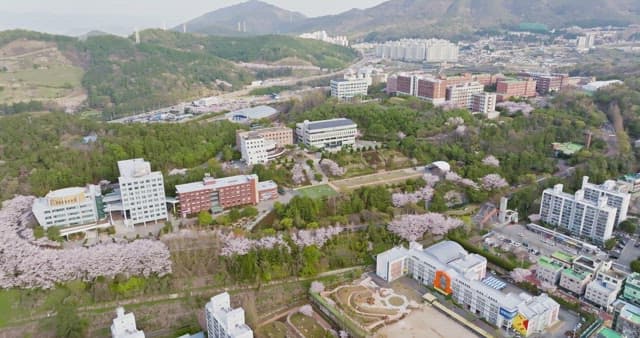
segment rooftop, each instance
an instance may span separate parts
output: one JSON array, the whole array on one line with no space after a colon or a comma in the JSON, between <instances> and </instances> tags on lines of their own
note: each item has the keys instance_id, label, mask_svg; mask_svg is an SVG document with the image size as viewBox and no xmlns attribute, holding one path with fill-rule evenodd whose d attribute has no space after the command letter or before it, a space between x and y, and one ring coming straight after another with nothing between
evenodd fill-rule
<instances>
[{"instance_id":1,"label":"rooftop","mask_svg":"<svg viewBox=\"0 0 640 338\"><path fill-rule=\"evenodd\" d=\"M562 153L566 155L572 155L580 151L583 147L583 145L578 144L570 142L561 143L555 142L552 145L553 149Z\"/></svg>"},{"instance_id":2,"label":"rooftop","mask_svg":"<svg viewBox=\"0 0 640 338\"><path fill-rule=\"evenodd\" d=\"M304 121L304 124L308 130L317 130L330 128L343 127L358 127L352 120L345 118L337 118L335 119L315 121Z\"/></svg>"},{"instance_id":3,"label":"rooftop","mask_svg":"<svg viewBox=\"0 0 640 338\"><path fill-rule=\"evenodd\" d=\"M631 284L635 286L640 286L640 273L635 272L627 276L626 280L626 284Z\"/></svg>"},{"instance_id":4,"label":"rooftop","mask_svg":"<svg viewBox=\"0 0 640 338\"><path fill-rule=\"evenodd\" d=\"M140 157L135 159L123 160L117 162L119 170L120 176L121 177L131 178L140 177L151 174L151 169L150 162L146 161Z\"/></svg>"},{"instance_id":5,"label":"rooftop","mask_svg":"<svg viewBox=\"0 0 640 338\"><path fill-rule=\"evenodd\" d=\"M563 269L561 273L569 276L575 279L579 280L583 280L587 278L588 278L589 274L586 272L579 272L573 269Z\"/></svg>"},{"instance_id":6,"label":"rooftop","mask_svg":"<svg viewBox=\"0 0 640 338\"><path fill-rule=\"evenodd\" d=\"M574 257L574 256L562 251L555 251L551 256L551 257L559 260L562 261L570 263L573 261Z\"/></svg>"},{"instance_id":7,"label":"rooftop","mask_svg":"<svg viewBox=\"0 0 640 338\"><path fill-rule=\"evenodd\" d=\"M224 115L225 117L233 121L237 121L254 120L265 118L269 118L279 113L277 110L269 106L262 105L254 107L242 109L230 112Z\"/></svg>"},{"instance_id":8,"label":"rooftop","mask_svg":"<svg viewBox=\"0 0 640 338\"><path fill-rule=\"evenodd\" d=\"M278 187L276 183L274 181L268 180L270 181L263 181L258 183L258 191L275 189Z\"/></svg>"},{"instance_id":9,"label":"rooftop","mask_svg":"<svg viewBox=\"0 0 640 338\"><path fill-rule=\"evenodd\" d=\"M207 189L215 190L221 188L228 186L243 184L247 183L254 179L257 181L258 179L257 175L253 174L251 175L240 175L221 178L210 178L206 177L201 181L178 185L176 185L176 192L179 194L192 192ZM205 184L206 180L210 180L210 184Z\"/></svg>"},{"instance_id":10,"label":"rooftop","mask_svg":"<svg viewBox=\"0 0 640 338\"><path fill-rule=\"evenodd\" d=\"M605 327L601 327L595 334L595 338L623 338L623 336L619 333L609 328Z\"/></svg>"},{"instance_id":11,"label":"rooftop","mask_svg":"<svg viewBox=\"0 0 640 338\"><path fill-rule=\"evenodd\" d=\"M563 268L563 265L561 264L549 257L543 256L541 256L538 261L538 265L550 270L559 270Z\"/></svg>"},{"instance_id":12,"label":"rooftop","mask_svg":"<svg viewBox=\"0 0 640 338\"><path fill-rule=\"evenodd\" d=\"M640 325L640 308L634 305L627 303L622 309L619 316L624 319L637 325Z\"/></svg>"}]
</instances>

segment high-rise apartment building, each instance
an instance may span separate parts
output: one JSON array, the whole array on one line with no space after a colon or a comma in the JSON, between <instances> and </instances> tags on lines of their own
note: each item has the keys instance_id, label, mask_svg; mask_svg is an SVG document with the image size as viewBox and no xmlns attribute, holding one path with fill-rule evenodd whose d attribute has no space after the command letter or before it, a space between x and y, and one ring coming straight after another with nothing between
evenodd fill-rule
<instances>
[{"instance_id":1,"label":"high-rise apartment building","mask_svg":"<svg viewBox=\"0 0 640 338\"><path fill-rule=\"evenodd\" d=\"M125 309L119 306L116 310L116 318L113 319L113 322L110 328L112 336L112 338L145 338L145 335L143 331L137 329L136 322L134 314L130 312L125 314Z\"/></svg>"},{"instance_id":2,"label":"high-rise apartment building","mask_svg":"<svg viewBox=\"0 0 640 338\"><path fill-rule=\"evenodd\" d=\"M351 146L355 144L355 140L357 133L357 124L350 119L342 118L336 118L336 119L313 121L306 120L302 123L296 123L296 134L298 142L302 143L308 147L313 147L318 149L333 148L339 148L343 146Z\"/></svg>"},{"instance_id":3,"label":"high-rise apartment building","mask_svg":"<svg viewBox=\"0 0 640 338\"><path fill-rule=\"evenodd\" d=\"M630 194L626 192L612 180L606 180L603 184L599 185L587 182L590 178L584 175L582 183L582 189L584 192L584 199L597 203L605 197L607 205L616 209L615 226L626 219L630 201Z\"/></svg>"},{"instance_id":4,"label":"high-rise apartment building","mask_svg":"<svg viewBox=\"0 0 640 338\"><path fill-rule=\"evenodd\" d=\"M150 163L140 158L135 159L118 161L119 174L119 186L123 215L126 224L132 225L141 223L154 222L167 219L166 200L162 173L158 171L151 171Z\"/></svg>"},{"instance_id":5,"label":"high-rise apartment building","mask_svg":"<svg viewBox=\"0 0 640 338\"><path fill-rule=\"evenodd\" d=\"M519 80L515 79L501 79L497 81L496 90L497 97L497 101L500 102L505 101L512 97L522 97L527 98L536 96L536 81L531 78Z\"/></svg>"},{"instance_id":6,"label":"high-rise apartment building","mask_svg":"<svg viewBox=\"0 0 640 338\"><path fill-rule=\"evenodd\" d=\"M61 189L49 192L45 197L36 199L33 204L32 211L36 219L41 226L46 229L53 226L68 227L91 224L95 224L101 219L105 218L104 209L100 187L96 185L89 185L86 187L74 187Z\"/></svg>"},{"instance_id":7,"label":"high-rise apartment building","mask_svg":"<svg viewBox=\"0 0 640 338\"><path fill-rule=\"evenodd\" d=\"M559 304L545 294L533 297L525 293L516 294L502 292L499 288L500 282L491 276L486 276L487 259L477 254L470 254L457 243L450 241L443 241L424 249L421 244L411 242L409 248L395 247L378 255L376 259L376 274L389 282L407 274L419 282L429 286L448 296L491 324L507 330L513 330L525 337L535 333L541 333L558 321Z\"/></svg>"},{"instance_id":8,"label":"high-rise apartment building","mask_svg":"<svg viewBox=\"0 0 640 338\"><path fill-rule=\"evenodd\" d=\"M551 188L544 190L540 207L540 212L541 220L548 224L569 230L573 236L580 238L588 238L602 245L611 235L614 227L616 214L617 210L607 205L606 197L602 198L599 202L595 203L589 200L585 199L583 190L578 190L574 195L563 192L563 184L558 184Z\"/></svg>"},{"instance_id":9,"label":"high-rise apartment building","mask_svg":"<svg viewBox=\"0 0 640 338\"><path fill-rule=\"evenodd\" d=\"M446 40L434 39L404 39L397 41L388 41L384 43L376 45L375 50L377 57L385 58L395 60L401 60L415 62L457 62L458 59L459 49L457 45Z\"/></svg>"},{"instance_id":10,"label":"high-rise apartment building","mask_svg":"<svg viewBox=\"0 0 640 338\"><path fill-rule=\"evenodd\" d=\"M472 109L473 105L473 96L476 94L482 93L484 89L483 85L477 82L466 82L461 84L451 85L447 86L446 93L446 100L455 106L463 108Z\"/></svg>"},{"instance_id":11,"label":"high-rise apartment building","mask_svg":"<svg viewBox=\"0 0 640 338\"><path fill-rule=\"evenodd\" d=\"M368 80L364 78L356 78L354 79L343 79L331 80L330 83L331 96L343 101L348 101L356 97L363 97L367 95L368 91Z\"/></svg>"},{"instance_id":12,"label":"high-rise apartment building","mask_svg":"<svg viewBox=\"0 0 640 338\"><path fill-rule=\"evenodd\" d=\"M485 115L495 111L496 103L496 93L480 92L482 93L477 93L472 96L471 111L481 113Z\"/></svg>"},{"instance_id":13,"label":"high-rise apartment building","mask_svg":"<svg viewBox=\"0 0 640 338\"><path fill-rule=\"evenodd\" d=\"M253 332L249 326L245 324L245 314L243 308L231 308L230 299L230 295L226 292L213 296L205 306L205 315L208 337L211 338L253 338Z\"/></svg>"},{"instance_id":14,"label":"high-rise apartment building","mask_svg":"<svg viewBox=\"0 0 640 338\"><path fill-rule=\"evenodd\" d=\"M272 181L258 182L258 175L242 175L220 178L214 178L207 175L202 181L176 185L176 194L180 204L180 212L183 217L203 211L219 210L238 206L251 205L255 205L261 201L277 198L277 185Z\"/></svg>"}]
</instances>

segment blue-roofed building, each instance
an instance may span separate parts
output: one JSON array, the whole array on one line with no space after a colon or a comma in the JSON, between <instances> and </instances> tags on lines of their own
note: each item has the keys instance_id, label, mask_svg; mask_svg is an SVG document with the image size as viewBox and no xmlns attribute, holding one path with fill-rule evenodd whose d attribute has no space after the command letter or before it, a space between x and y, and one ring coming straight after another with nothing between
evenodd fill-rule
<instances>
[{"instance_id":1,"label":"blue-roofed building","mask_svg":"<svg viewBox=\"0 0 640 338\"><path fill-rule=\"evenodd\" d=\"M304 144L305 146L319 149L332 148L340 148L344 146L353 146L358 132L356 123L349 119L345 118L338 118L329 120L311 121L306 120L302 123L296 124L296 135L298 142Z\"/></svg>"},{"instance_id":2,"label":"blue-roofed building","mask_svg":"<svg viewBox=\"0 0 640 338\"><path fill-rule=\"evenodd\" d=\"M238 123L250 123L250 122L262 119L271 119L275 117L278 113L276 109L269 106L262 105L254 107L242 109L230 112L224 115L230 121Z\"/></svg>"}]
</instances>

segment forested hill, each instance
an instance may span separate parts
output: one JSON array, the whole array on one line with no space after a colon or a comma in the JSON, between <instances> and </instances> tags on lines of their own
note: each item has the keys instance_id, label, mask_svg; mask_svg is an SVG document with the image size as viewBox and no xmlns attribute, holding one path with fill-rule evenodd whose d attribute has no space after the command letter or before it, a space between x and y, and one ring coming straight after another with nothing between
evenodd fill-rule
<instances>
[{"instance_id":1,"label":"forested hill","mask_svg":"<svg viewBox=\"0 0 640 338\"><path fill-rule=\"evenodd\" d=\"M234 65L233 61L278 63L296 61L324 68L341 68L347 66L356 56L355 52L347 48L330 45L322 42L282 36L235 38L201 37L190 34L152 30L140 32L141 44L136 44L132 37L124 38L111 35L91 36L82 41L74 38L20 30L0 31L0 115L20 112L27 105L16 103L34 101L45 103L43 107L56 106L69 107L68 102L75 102L74 111L83 106L103 112L106 118L124 116L174 104L178 102L231 90L247 84L257 76L267 76Z\"/></svg>"}]
</instances>

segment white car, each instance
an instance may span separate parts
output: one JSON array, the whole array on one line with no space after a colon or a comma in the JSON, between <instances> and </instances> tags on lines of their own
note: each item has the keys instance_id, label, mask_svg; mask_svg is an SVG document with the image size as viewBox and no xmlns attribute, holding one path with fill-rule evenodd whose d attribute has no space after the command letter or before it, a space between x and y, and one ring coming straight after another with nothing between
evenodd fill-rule
<instances>
[{"instance_id":1,"label":"white car","mask_svg":"<svg viewBox=\"0 0 640 338\"><path fill-rule=\"evenodd\" d=\"M521 246L521 243L516 241L515 240L512 244L515 248L516 246L516 248Z\"/></svg>"}]
</instances>

